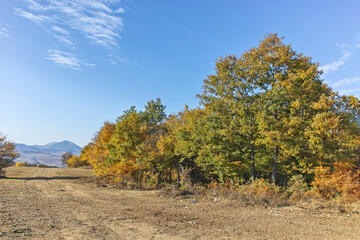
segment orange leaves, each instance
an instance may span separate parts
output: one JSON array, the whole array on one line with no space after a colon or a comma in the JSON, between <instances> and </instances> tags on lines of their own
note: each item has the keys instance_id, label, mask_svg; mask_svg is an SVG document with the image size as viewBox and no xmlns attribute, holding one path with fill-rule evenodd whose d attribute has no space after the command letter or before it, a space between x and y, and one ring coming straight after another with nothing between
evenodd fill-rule
<instances>
[{"instance_id":1,"label":"orange leaves","mask_svg":"<svg viewBox=\"0 0 360 240\"><path fill-rule=\"evenodd\" d=\"M114 176L128 175L132 175L133 174L140 169L139 165L135 162L129 161L122 161L118 162L109 168L109 172Z\"/></svg>"},{"instance_id":2,"label":"orange leaves","mask_svg":"<svg viewBox=\"0 0 360 240\"><path fill-rule=\"evenodd\" d=\"M360 198L360 170L355 166L351 164L343 162L334 163L334 167L333 171L330 167L326 167L320 166L315 169L315 176L314 181L312 184L317 192L323 197L328 198L336 197L337 196L349 201L352 201Z\"/></svg>"}]
</instances>

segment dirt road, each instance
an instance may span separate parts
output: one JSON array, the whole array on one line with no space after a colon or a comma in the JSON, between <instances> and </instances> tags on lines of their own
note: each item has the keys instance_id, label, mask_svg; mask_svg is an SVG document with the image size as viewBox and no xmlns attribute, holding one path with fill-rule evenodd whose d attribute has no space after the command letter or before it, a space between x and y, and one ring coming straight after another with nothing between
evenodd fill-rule
<instances>
[{"instance_id":1,"label":"dirt road","mask_svg":"<svg viewBox=\"0 0 360 240\"><path fill-rule=\"evenodd\" d=\"M360 239L360 214L314 212L299 208L290 207L280 208L265 208L260 206L250 207L234 201L222 201L214 203L213 201L197 199L195 203L185 198L168 198L158 197L155 191L128 191L116 189L97 187L90 183L82 184L77 178L91 175L90 170L80 169L15 168L8 168L6 179L0 179L0 239L278 239Z\"/></svg>"}]
</instances>

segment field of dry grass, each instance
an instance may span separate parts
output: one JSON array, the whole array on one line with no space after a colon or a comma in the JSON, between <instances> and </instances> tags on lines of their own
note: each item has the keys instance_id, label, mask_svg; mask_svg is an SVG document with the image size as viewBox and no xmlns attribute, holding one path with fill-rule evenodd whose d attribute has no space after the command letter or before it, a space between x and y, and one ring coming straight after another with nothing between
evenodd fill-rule
<instances>
[{"instance_id":1,"label":"field of dry grass","mask_svg":"<svg viewBox=\"0 0 360 240\"><path fill-rule=\"evenodd\" d=\"M173 198L159 197L158 191L131 191L97 186L91 183L84 183L78 180L80 177L91 176L91 171L86 169L34 168L30 167L7 168L7 178L0 180L0 239L7 239L359 239L360 233L360 214L356 213L317 210L292 206L279 208L275 207L252 206L238 201L221 199L215 202L207 198L197 199L193 197L181 197Z\"/></svg>"}]
</instances>

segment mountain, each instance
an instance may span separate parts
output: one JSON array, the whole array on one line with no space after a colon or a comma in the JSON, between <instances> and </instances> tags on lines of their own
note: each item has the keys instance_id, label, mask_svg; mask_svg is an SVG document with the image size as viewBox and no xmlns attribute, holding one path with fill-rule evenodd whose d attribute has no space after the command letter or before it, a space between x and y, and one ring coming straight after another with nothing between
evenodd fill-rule
<instances>
[{"instance_id":1,"label":"mountain","mask_svg":"<svg viewBox=\"0 0 360 240\"><path fill-rule=\"evenodd\" d=\"M70 152L74 154L79 154L82 148L75 144L69 141L64 141L60 142L54 142L44 145L27 145L19 143L16 144L16 150L22 155L14 161L19 162L25 162L33 164L42 164L50 166L55 166L60 167L62 166L61 159L61 155L66 152Z\"/></svg>"}]
</instances>

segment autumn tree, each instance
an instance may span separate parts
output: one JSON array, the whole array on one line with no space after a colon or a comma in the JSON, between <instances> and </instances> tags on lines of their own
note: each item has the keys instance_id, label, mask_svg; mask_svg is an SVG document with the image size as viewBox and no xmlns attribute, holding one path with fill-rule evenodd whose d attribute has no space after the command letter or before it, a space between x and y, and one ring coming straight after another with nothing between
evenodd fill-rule
<instances>
[{"instance_id":1,"label":"autumn tree","mask_svg":"<svg viewBox=\"0 0 360 240\"><path fill-rule=\"evenodd\" d=\"M227 146L232 145L237 142L242 144L227 154L233 155L236 152L242 154L237 157L238 162L244 163L249 159L251 163L251 178L255 181L255 143L258 137L258 123L256 116L259 106L259 95L262 94L261 84L256 77L254 72L248 71L249 67L251 63L248 55L244 54L241 58L234 56L229 56L218 59L216 63L215 74L210 75L204 80L203 89L203 93L199 96L204 107L210 110L213 116L217 115L224 124L224 129L220 131L227 130L227 135L232 137L227 140ZM216 128L211 129L216 131Z\"/></svg>"},{"instance_id":2,"label":"autumn tree","mask_svg":"<svg viewBox=\"0 0 360 240\"><path fill-rule=\"evenodd\" d=\"M66 162L68 167L72 168L76 168L88 166L90 164L86 161L85 161L82 159L77 155L73 155L72 157L68 158Z\"/></svg>"},{"instance_id":3,"label":"autumn tree","mask_svg":"<svg viewBox=\"0 0 360 240\"><path fill-rule=\"evenodd\" d=\"M114 132L115 128L115 123L105 122L104 123L100 130L96 132L94 137L92 141L83 148L80 155L80 161L89 163L91 165L95 175L100 176L105 176L109 175L109 171L110 166L107 160L110 156L107 146L109 144Z\"/></svg>"},{"instance_id":4,"label":"autumn tree","mask_svg":"<svg viewBox=\"0 0 360 240\"><path fill-rule=\"evenodd\" d=\"M0 176L3 176L5 173L4 168L10 166L14 159L20 156L20 155L15 149L16 145L12 142L8 140L7 140L5 136L0 135Z\"/></svg>"},{"instance_id":5,"label":"autumn tree","mask_svg":"<svg viewBox=\"0 0 360 240\"><path fill-rule=\"evenodd\" d=\"M178 165L180 162L181 158L175 151L177 140L178 139L176 134L180 123L180 119L178 115L172 115L167 118L165 123L161 124L161 131L158 131L158 135L156 137L156 147L150 152L151 162L154 169L157 173L157 180L159 183L167 180L170 182L172 182L175 176L174 172L176 172L179 180L179 172L180 170Z\"/></svg>"},{"instance_id":6,"label":"autumn tree","mask_svg":"<svg viewBox=\"0 0 360 240\"><path fill-rule=\"evenodd\" d=\"M67 151L61 155L61 160L63 165L68 166L68 164L67 160L73 157L73 154L71 152Z\"/></svg>"},{"instance_id":7,"label":"autumn tree","mask_svg":"<svg viewBox=\"0 0 360 240\"><path fill-rule=\"evenodd\" d=\"M222 131L227 122L223 122L220 115L215 115L205 109L195 108L197 109L189 109L187 106L180 115L180 120L181 124L177 127L176 134L177 139L175 147L175 152L180 158L179 163L185 168L191 169L190 176L192 182L209 181L213 179L223 182L233 177L237 177L235 172L237 168L234 160L238 162L238 159L233 157L233 151L229 150L228 146L226 139L230 139L232 135L226 131Z\"/></svg>"},{"instance_id":8,"label":"autumn tree","mask_svg":"<svg viewBox=\"0 0 360 240\"><path fill-rule=\"evenodd\" d=\"M137 183L139 187L145 182L157 185L167 181L180 180L182 172L188 174L192 182L207 182L215 180L224 184L230 182L236 185L263 177L276 184L284 185L294 176L299 176L308 184L312 183L320 189L327 189L330 180L335 183L338 179L347 182L347 186L339 184L336 191L344 191L347 196L358 182L357 174L360 166L360 100L353 96L342 96L335 92L322 81L318 63L313 62L311 58L297 52L277 34L267 34L258 45L239 56L233 55L217 58L215 72L204 79L203 90L199 96L200 106L194 109L187 108L178 114L167 117L165 112L166 106L158 99L147 102L143 111L139 111L133 106L118 118L115 124L105 123L92 142L85 146L79 159L89 162L98 176L111 176L115 179L127 179ZM337 178L328 178L333 172Z\"/></svg>"},{"instance_id":9,"label":"autumn tree","mask_svg":"<svg viewBox=\"0 0 360 240\"><path fill-rule=\"evenodd\" d=\"M139 188L143 180L143 176L145 172L149 172L150 157L149 156L151 149L156 148L156 143L158 139L159 125L166 116L165 111L166 106L162 105L160 98L155 101L151 100L147 104L144 111L138 112L133 106L118 118L113 132L108 144L106 144L105 149L109 154L105 161L105 163L109 168L112 175L120 177L129 177L138 183Z\"/></svg>"},{"instance_id":10,"label":"autumn tree","mask_svg":"<svg viewBox=\"0 0 360 240\"><path fill-rule=\"evenodd\" d=\"M333 92L330 96L321 96L320 100L311 106L318 112L313 117L312 123L305 133L309 139L309 146L317 160L319 165L331 167L336 163L341 162L358 165L360 140L360 123L359 100L353 96L339 96L337 93Z\"/></svg>"},{"instance_id":11,"label":"autumn tree","mask_svg":"<svg viewBox=\"0 0 360 240\"><path fill-rule=\"evenodd\" d=\"M310 58L298 53L292 49L291 45L285 44L282 39L276 34L267 34L264 40L260 41L259 46L251 49L243 55L246 62L244 70L249 78L256 82L259 87L259 110L256 115L259 126L259 132L260 138L258 142L265 145L267 150L272 151L272 182L278 183L278 175L279 165L284 166L286 162L293 161L296 165L308 154L307 149L307 140L304 136L304 130L311 124L312 116L316 113L311 107L313 103L318 101L322 95L328 95L330 91L322 82L320 78L321 72L318 68L319 64L312 62Z\"/></svg>"}]
</instances>

